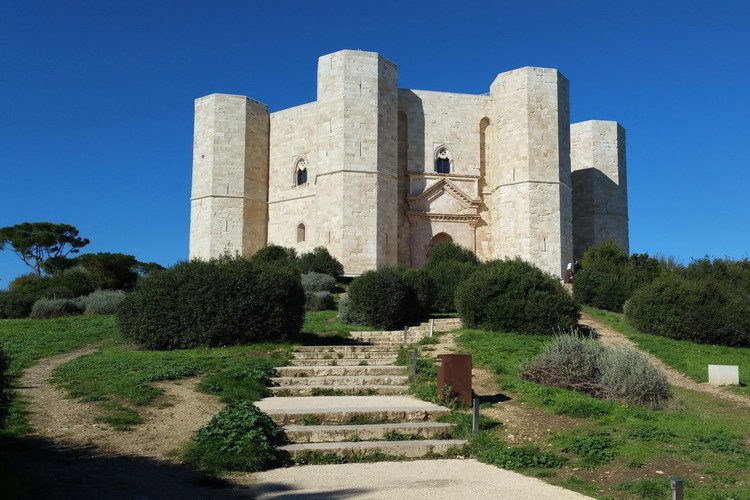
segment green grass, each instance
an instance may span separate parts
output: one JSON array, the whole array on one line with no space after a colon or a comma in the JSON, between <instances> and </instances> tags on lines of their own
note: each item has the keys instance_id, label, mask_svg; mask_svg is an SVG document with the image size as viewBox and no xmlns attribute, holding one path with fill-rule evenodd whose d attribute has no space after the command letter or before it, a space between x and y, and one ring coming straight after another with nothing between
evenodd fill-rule
<instances>
[{"instance_id":1,"label":"green grass","mask_svg":"<svg viewBox=\"0 0 750 500\"><path fill-rule=\"evenodd\" d=\"M110 316L76 316L45 320L22 319L18 320L0 320L0 343L10 359L10 363L8 375L13 379L19 377L22 371L40 358L63 353L92 343L103 342L118 336L114 318ZM12 400L9 417L4 432L13 435L21 435L31 431L26 418L26 402L17 397Z\"/></svg>"},{"instance_id":2,"label":"green grass","mask_svg":"<svg viewBox=\"0 0 750 500\"><path fill-rule=\"evenodd\" d=\"M587 395L524 381L521 377L523 363L542 351L549 337L466 330L459 331L458 342L463 351L472 354L474 365L489 369L497 375L503 391L519 402L531 405L547 413L575 417L578 425L561 427L537 444L538 450L508 451L499 433L481 443L485 449L474 454L482 461L516 467L528 463L531 468L558 464L555 457L536 453L539 449L567 459L567 467L597 471L598 477L607 478L605 472L615 469L621 474L632 474L632 481L619 486L636 494L649 494L653 489L649 482L636 482L642 479L664 481L669 479L653 475L653 471L676 461L680 463L689 481L686 491L686 498L706 498L718 492L719 497L729 492L736 498L750 498L750 411L707 395L678 388L674 388L674 403L664 410L653 410L600 400ZM553 467L544 479L590 494L595 491L604 496L623 496L623 491L615 484L598 484L594 491L584 479L571 476L566 478Z\"/></svg>"},{"instance_id":3,"label":"green grass","mask_svg":"<svg viewBox=\"0 0 750 500\"><path fill-rule=\"evenodd\" d=\"M349 336L349 332L354 331L369 331L374 329L372 327L360 325L352 325L343 323L338 316L337 311L329 310L323 311L310 311L305 314L301 335L301 340L315 340L315 337L323 337L323 339L331 337L336 337L345 338Z\"/></svg>"},{"instance_id":4,"label":"green grass","mask_svg":"<svg viewBox=\"0 0 750 500\"><path fill-rule=\"evenodd\" d=\"M273 375L272 366L284 365L291 351L291 345L282 343L218 348L201 348L171 351L148 351L135 349L131 343L113 341L110 345L95 353L80 357L57 368L53 375L53 381L66 389L71 396L90 402L101 402L105 421L120 429L139 422L138 407L152 404L163 392L154 386L154 382L180 379L199 375L204 376L198 386L199 390L217 395L225 402L245 400L257 400L269 394L265 385L268 377Z\"/></svg>"},{"instance_id":5,"label":"green grass","mask_svg":"<svg viewBox=\"0 0 750 500\"><path fill-rule=\"evenodd\" d=\"M654 355L665 363L698 382L708 382L708 364L731 365L739 366L741 386L730 388L734 391L750 397L750 348L722 346L706 344L700 344L689 341L669 339L665 337L643 333L634 328L622 314L597 309L585 306L585 311L604 323L627 336L642 349Z\"/></svg>"}]
</instances>

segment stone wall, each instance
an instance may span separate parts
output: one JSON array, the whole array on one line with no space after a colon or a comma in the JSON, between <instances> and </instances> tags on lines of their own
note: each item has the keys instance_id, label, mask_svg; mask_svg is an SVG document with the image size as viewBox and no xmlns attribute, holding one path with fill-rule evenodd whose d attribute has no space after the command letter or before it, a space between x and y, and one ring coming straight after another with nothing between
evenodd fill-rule
<instances>
[{"instance_id":1,"label":"stone wall","mask_svg":"<svg viewBox=\"0 0 750 500\"><path fill-rule=\"evenodd\" d=\"M196 100L190 234L190 257L207 259L225 254L250 254L265 245L267 238L267 216L269 116L266 106L243 96L213 94Z\"/></svg>"},{"instance_id":2,"label":"stone wall","mask_svg":"<svg viewBox=\"0 0 750 500\"><path fill-rule=\"evenodd\" d=\"M487 169L493 184L488 186L489 194L485 197L490 219L489 223L493 258L512 257L519 256L534 263L553 275L561 276L565 264L572 259L572 191L570 185L570 143L568 81L555 69L528 67L500 74L490 88L490 120L493 132L492 160Z\"/></svg>"},{"instance_id":3,"label":"stone wall","mask_svg":"<svg viewBox=\"0 0 750 500\"><path fill-rule=\"evenodd\" d=\"M557 70L531 67L500 73L485 96L397 88L397 66L374 52L343 50L318 59L317 101L267 115L266 107L243 96L215 94L196 100L190 257L207 258L225 253L251 254L267 242L296 248L301 253L323 245L344 264L346 274L354 274L396 263L415 266L423 264L434 240L449 238L485 259L520 256L558 277L566 265L587 246L612 237L628 249L627 196L623 129L613 122L592 121L570 126L568 82ZM435 156L442 147L450 161L450 174L435 172ZM294 172L300 164L307 170L307 182L299 186Z\"/></svg>"},{"instance_id":4,"label":"stone wall","mask_svg":"<svg viewBox=\"0 0 750 500\"><path fill-rule=\"evenodd\" d=\"M588 247L609 240L616 241L627 253L629 249L627 187L625 148L625 129L614 121L598 121L592 120L571 125L571 156L573 191L573 224L574 254L576 259L580 259Z\"/></svg>"},{"instance_id":5,"label":"stone wall","mask_svg":"<svg viewBox=\"0 0 750 500\"><path fill-rule=\"evenodd\" d=\"M268 219L268 243L294 247L300 253L312 250L316 246L327 243L317 211L317 197L318 177L321 173L317 141L317 103L314 102L270 114L269 198ZM307 183L298 186L296 182L296 167L303 163L307 171ZM298 225L303 225L305 229L305 241L298 241Z\"/></svg>"}]
</instances>

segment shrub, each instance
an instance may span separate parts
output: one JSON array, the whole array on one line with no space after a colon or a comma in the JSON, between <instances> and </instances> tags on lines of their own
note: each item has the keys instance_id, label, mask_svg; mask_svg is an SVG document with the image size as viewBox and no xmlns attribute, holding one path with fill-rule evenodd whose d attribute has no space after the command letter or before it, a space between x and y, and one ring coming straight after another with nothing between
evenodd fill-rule
<instances>
[{"instance_id":1,"label":"shrub","mask_svg":"<svg viewBox=\"0 0 750 500\"><path fill-rule=\"evenodd\" d=\"M335 304L332 293L326 291L317 291L313 292L305 292L305 310L312 311L320 311L324 310L335 309Z\"/></svg>"},{"instance_id":2,"label":"shrub","mask_svg":"<svg viewBox=\"0 0 750 500\"><path fill-rule=\"evenodd\" d=\"M11 319L24 318L29 316L35 301L33 297L11 290L6 291L0 291L0 319Z\"/></svg>"},{"instance_id":3,"label":"shrub","mask_svg":"<svg viewBox=\"0 0 750 500\"><path fill-rule=\"evenodd\" d=\"M525 379L546 385L575 390L594 395L600 395L604 392L601 382L602 358L604 354L604 348L599 342L576 335L561 335L547 345L545 351L534 359L525 367L522 375Z\"/></svg>"},{"instance_id":4,"label":"shrub","mask_svg":"<svg viewBox=\"0 0 750 500\"><path fill-rule=\"evenodd\" d=\"M138 277L136 270L138 263L137 259L133 256L120 253L93 253L80 255L77 259L80 264L86 271L92 286L96 289L113 290L130 290L134 287Z\"/></svg>"},{"instance_id":5,"label":"shrub","mask_svg":"<svg viewBox=\"0 0 750 500\"><path fill-rule=\"evenodd\" d=\"M369 271L354 280L349 289L349 302L346 307L351 309L348 314L358 319L360 323L386 329L401 327L409 321L423 319L428 315L432 302L432 281L424 271L418 270L409 270L402 268L383 268L378 270Z\"/></svg>"},{"instance_id":6,"label":"shrub","mask_svg":"<svg viewBox=\"0 0 750 500\"><path fill-rule=\"evenodd\" d=\"M656 279L663 271L663 266L660 261L645 254L634 254L629 256L613 242L606 242L601 245L587 250L583 259L583 269L575 275L573 282L574 296L578 302L617 312L622 312L624 304L634 291Z\"/></svg>"},{"instance_id":7,"label":"shrub","mask_svg":"<svg viewBox=\"0 0 750 500\"><path fill-rule=\"evenodd\" d=\"M440 262L450 261L453 262L463 262L477 265L480 261L472 251L451 242L443 242L437 244L432 247L429 259L426 264L427 267L434 265Z\"/></svg>"},{"instance_id":8,"label":"shrub","mask_svg":"<svg viewBox=\"0 0 750 500\"><path fill-rule=\"evenodd\" d=\"M671 395L666 378L656 367L651 364L647 357L634 349L605 347L594 340L575 334L559 336L546 346L545 351L529 362L524 368L522 377L541 384L575 390L597 397L653 408L663 407L670 399Z\"/></svg>"},{"instance_id":9,"label":"shrub","mask_svg":"<svg viewBox=\"0 0 750 500\"><path fill-rule=\"evenodd\" d=\"M293 248L280 246L273 244L269 244L259 250L251 256L250 260L257 263L267 263L287 266L299 270L299 259L296 250Z\"/></svg>"},{"instance_id":10,"label":"shrub","mask_svg":"<svg viewBox=\"0 0 750 500\"><path fill-rule=\"evenodd\" d=\"M290 267L254 262L240 257L224 258L207 261L191 261L178 264L172 268L154 273L141 281L122 303L118 311L118 323L124 336L152 349L171 349L201 346L221 346L275 340L299 333L303 318L304 296L299 273Z\"/></svg>"},{"instance_id":11,"label":"shrub","mask_svg":"<svg viewBox=\"0 0 750 500\"><path fill-rule=\"evenodd\" d=\"M407 316L410 296L411 292L402 273L394 268L385 268L377 270L368 271L352 281L349 290L349 299L353 314L367 325L385 329L403 326Z\"/></svg>"},{"instance_id":12,"label":"shrub","mask_svg":"<svg viewBox=\"0 0 750 500\"><path fill-rule=\"evenodd\" d=\"M735 261L730 259L711 259L706 257L692 262L686 267L678 270L682 277L693 280L712 279L729 284L740 289L745 293L750 294L750 259L747 258Z\"/></svg>"},{"instance_id":13,"label":"shrub","mask_svg":"<svg viewBox=\"0 0 750 500\"><path fill-rule=\"evenodd\" d=\"M58 317L82 314L84 310L79 301L72 299L45 299L43 298L36 301L33 306L30 314L30 318L39 319L54 318Z\"/></svg>"},{"instance_id":14,"label":"shrub","mask_svg":"<svg viewBox=\"0 0 750 500\"><path fill-rule=\"evenodd\" d=\"M41 293L41 297L46 298L67 298L71 299L89 294L94 290L87 272L83 269L79 267L75 267L57 273L49 278L47 282L47 286Z\"/></svg>"},{"instance_id":15,"label":"shrub","mask_svg":"<svg viewBox=\"0 0 750 500\"><path fill-rule=\"evenodd\" d=\"M358 316L351 306L351 301L348 296L344 296L339 300L338 305L338 315L342 322L346 324L364 324L364 319Z\"/></svg>"},{"instance_id":16,"label":"shrub","mask_svg":"<svg viewBox=\"0 0 750 500\"><path fill-rule=\"evenodd\" d=\"M456 307L466 327L500 331L546 334L552 334L558 329L568 330L576 325L580 314L578 306L565 290L559 280L523 260L517 258L512 260L493 261L482 265L457 288L456 295Z\"/></svg>"},{"instance_id":17,"label":"shrub","mask_svg":"<svg viewBox=\"0 0 750 500\"><path fill-rule=\"evenodd\" d=\"M260 471L279 465L281 461L274 446L283 443L283 434L279 427L265 414L249 401L231 403L214 416L210 422L195 433L185 451L185 461L209 470Z\"/></svg>"},{"instance_id":18,"label":"shrub","mask_svg":"<svg viewBox=\"0 0 750 500\"><path fill-rule=\"evenodd\" d=\"M438 311L443 312L451 312L456 310L455 301L455 294L458 286L476 271L477 265L470 262L463 262L448 260L444 260L431 265L424 268L431 277L434 283L434 288L435 298L433 308Z\"/></svg>"},{"instance_id":19,"label":"shrub","mask_svg":"<svg viewBox=\"0 0 750 500\"><path fill-rule=\"evenodd\" d=\"M734 346L750 346L750 296L731 284L713 279L683 279L669 275L661 278L637 291L629 300L625 310L626 317L638 329L644 332L676 339L689 340L700 343L720 344Z\"/></svg>"},{"instance_id":20,"label":"shrub","mask_svg":"<svg viewBox=\"0 0 750 500\"><path fill-rule=\"evenodd\" d=\"M623 348L610 348L605 351L602 361L601 383L606 389L608 399L615 400L652 408L662 407L670 399L671 395L668 383L663 373L651 363L645 355L633 349Z\"/></svg>"},{"instance_id":21,"label":"shrub","mask_svg":"<svg viewBox=\"0 0 750 500\"><path fill-rule=\"evenodd\" d=\"M324 291L331 292L336 286L336 280L331 275L314 272L308 272L301 275L301 281L305 292L317 292Z\"/></svg>"},{"instance_id":22,"label":"shrub","mask_svg":"<svg viewBox=\"0 0 750 500\"><path fill-rule=\"evenodd\" d=\"M0 430L2 430L9 411L10 399L10 379L8 375L9 365L9 360L0 344Z\"/></svg>"},{"instance_id":23,"label":"shrub","mask_svg":"<svg viewBox=\"0 0 750 500\"><path fill-rule=\"evenodd\" d=\"M343 275L344 269L342 264L334 257L333 257L325 247L316 247L312 252L304 253L299 257L299 266L302 273L310 273L312 272L326 274L338 278Z\"/></svg>"},{"instance_id":24,"label":"shrub","mask_svg":"<svg viewBox=\"0 0 750 500\"><path fill-rule=\"evenodd\" d=\"M93 289L87 272L81 266L57 272L54 276L38 276L33 274L21 275L9 283L9 290L25 297L25 302L32 303L28 307L29 311L34 302L38 299L43 298L53 299L58 298L66 298L71 299L89 294Z\"/></svg>"},{"instance_id":25,"label":"shrub","mask_svg":"<svg viewBox=\"0 0 750 500\"><path fill-rule=\"evenodd\" d=\"M98 290L81 299L81 303L84 307L85 313L90 314L97 314L101 315L110 314L114 314L121 303L122 303L126 296L124 292L113 290Z\"/></svg>"},{"instance_id":26,"label":"shrub","mask_svg":"<svg viewBox=\"0 0 750 500\"><path fill-rule=\"evenodd\" d=\"M428 317L433 307L435 292L435 283L428 273L423 270L400 268L403 273L403 276L409 289L409 303L405 320L410 321L419 321Z\"/></svg>"}]
</instances>

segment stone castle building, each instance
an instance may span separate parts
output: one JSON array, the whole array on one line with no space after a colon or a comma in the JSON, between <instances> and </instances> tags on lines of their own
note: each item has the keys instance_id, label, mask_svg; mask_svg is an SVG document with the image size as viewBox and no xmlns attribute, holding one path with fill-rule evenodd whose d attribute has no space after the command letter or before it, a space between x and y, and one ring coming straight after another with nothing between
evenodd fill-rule
<instances>
[{"instance_id":1,"label":"stone castle building","mask_svg":"<svg viewBox=\"0 0 750 500\"><path fill-rule=\"evenodd\" d=\"M569 81L555 69L525 67L497 75L487 94L473 95L397 88L397 66L377 53L345 50L318 58L317 101L271 113L265 105L242 95L213 94L196 100L190 235L190 258L212 258L226 253L248 255L269 243L294 247L301 253L322 245L344 264L347 275L390 265L421 266L436 242L451 241L474 251L482 260L519 256L557 276L590 245L612 238L628 251L628 219L624 129L614 121L569 122Z\"/></svg>"}]
</instances>

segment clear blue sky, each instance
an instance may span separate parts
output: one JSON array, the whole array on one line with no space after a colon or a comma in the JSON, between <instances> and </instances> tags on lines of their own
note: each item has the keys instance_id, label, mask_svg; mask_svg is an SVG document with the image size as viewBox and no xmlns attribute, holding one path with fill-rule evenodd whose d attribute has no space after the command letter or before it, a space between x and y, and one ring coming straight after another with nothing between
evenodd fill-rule
<instances>
[{"instance_id":1,"label":"clear blue sky","mask_svg":"<svg viewBox=\"0 0 750 500\"><path fill-rule=\"evenodd\" d=\"M244 94L267 104L272 111L315 100L317 57L344 48L377 51L398 64L400 87L474 93L485 93L497 73L526 65L556 67L570 79L572 120L603 119L619 121L627 130L631 250L674 256L684 261L705 255L745 257L750 250L750 160L750 5L746 2L581 2L347 2L155 1L0 1L0 227L30 220L73 223L92 242L87 251L119 251L168 265L187 257L194 98L215 92ZM14 254L0 251L0 287L26 270Z\"/></svg>"}]
</instances>

